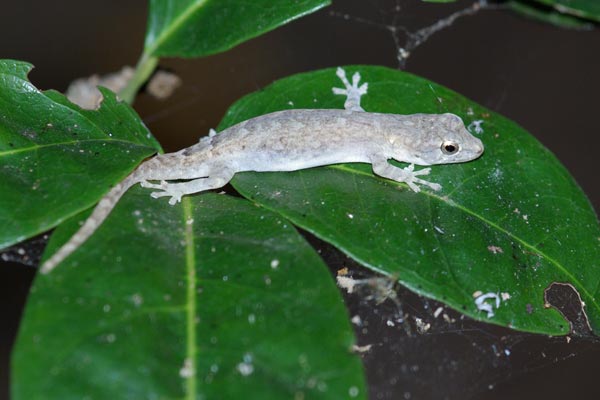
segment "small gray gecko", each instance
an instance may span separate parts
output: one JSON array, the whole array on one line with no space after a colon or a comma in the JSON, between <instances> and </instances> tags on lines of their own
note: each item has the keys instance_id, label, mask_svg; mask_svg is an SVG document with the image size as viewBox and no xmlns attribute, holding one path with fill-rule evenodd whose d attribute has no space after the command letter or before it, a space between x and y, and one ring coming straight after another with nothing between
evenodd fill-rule
<instances>
[{"instance_id":1,"label":"small gray gecko","mask_svg":"<svg viewBox=\"0 0 600 400\"><path fill-rule=\"evenodd\" d=\"M361 96L367 93L368 83L360 84L360 75L356 71L350 84L343 69L338 67L337 74L346 88L333 88L333 93L347 96L343 109L293 109L270 113L236 124L216 135L214 131L194 145L174 153L160 154L142 163L127 177L111 189L100 201L78 232L41 266L41 273L48 273L88 239L110 213L120 198L129 188L138 183L143 187L158 190L149 194L154 198L168 196L171 206L181 201L182 196L222 187L231 180L235 173L246 171L291 171L333 164L358 162L371 164L373 172L378 176L407 184L415 192L420 192L419 183L437 191L440 185L416 177L430 174L430 168L414 171L414 164L427 165L465 162L478 158L484 151L482 142L467 131L460 117L453 114L423 114L403 115L366 112L360 105ZM405 168L399 168L388 163L389 158L411 164ZM167 182L174 180L189 180L186 182Z\"/></svg>"}]
</instances>

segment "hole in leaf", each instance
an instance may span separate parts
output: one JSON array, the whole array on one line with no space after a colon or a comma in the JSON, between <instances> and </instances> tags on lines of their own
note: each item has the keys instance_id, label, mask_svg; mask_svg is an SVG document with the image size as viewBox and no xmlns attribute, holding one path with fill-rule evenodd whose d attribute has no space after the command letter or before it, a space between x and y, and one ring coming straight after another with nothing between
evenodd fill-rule
<instances>
[{"instance_id":1,"label":"hole in leaf","mask_svg":"<svg viewBox=\"0 0 600 400\"><path fill-rule=\"evenodd\" d=\"M553 307L559 311L569 322L571 334L575 336L592 336L592 331L584 308L584 304L577 290L571 284L567 283L554 282L546 288L544 296L546 307ZM559 325L560 330L565 326Z\"/></svg>"}]
</instances>

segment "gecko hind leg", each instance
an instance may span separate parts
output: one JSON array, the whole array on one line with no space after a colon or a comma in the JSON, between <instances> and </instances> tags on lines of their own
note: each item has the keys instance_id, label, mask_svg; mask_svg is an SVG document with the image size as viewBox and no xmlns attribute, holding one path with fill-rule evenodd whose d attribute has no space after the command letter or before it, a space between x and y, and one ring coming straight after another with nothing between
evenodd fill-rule
<instances>
[{"instance_id":1,"label":"gecko hind leg","mask_svg":"<svg viewBox=\"0 0 600 400\"><path fill-rule=\"evenodd\" d=\"M352 85L347 79L345 70L340 67L337 67L336 74L340 79L345 87L344 89L335 87L331 89L335 95L346 95L347 97L343 107L349 111L366 111L360 106L361 97L367 93L368 87L368 83L365 83L358 87L358 85L361 78L359 72L355 72L352 78Z\"/></svg>"},{"instance_id":2,"label":"gecko hind leg","mask_svg":"<svg viewBox=\"0 0 600 400\"><path fill-rule=\"evenodd\" d=\"M152 198L170 197L169 204L173 205L181 201L182 196L218 188L222 187L230 181L233 176L233 172L226 170L219 170L219 173L208 177L195 179L187 182L175 183L169 183L163 180L160 184L153 184L148 182L144 182L140 185L147 188L159 189L160 191L150 193Z\"/></svg>"},{"instance_id":3,"label":"gecko hind leg","mask_svg":"<svg viewBox=\"0 0 600 400\"><path fill-rule=\"evenodd\" d=\"M372 164L372 168L374 173L379 176L399 182L404 182L415 192L419 192L420 188L417 184L425 185L436 191L441 189L441 185L418 178L416 176L427 175L430 173L430 168L426 168L416 171L414 169L414 163L405 168L399 168L392 165L385 159L377 159Z\"/></svg>"}]
</instances>

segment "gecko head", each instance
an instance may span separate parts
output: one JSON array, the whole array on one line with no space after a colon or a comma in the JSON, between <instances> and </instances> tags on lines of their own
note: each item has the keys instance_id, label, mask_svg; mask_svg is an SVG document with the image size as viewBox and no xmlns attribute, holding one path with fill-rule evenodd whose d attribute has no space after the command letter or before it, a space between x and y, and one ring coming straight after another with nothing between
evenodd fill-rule
<instances>
[{"instance_id":1,"label":"gecko head","mask_svg":"<svg viewBox=\"0 0 600 400\"><path fill-rule=\"evenodd\" d=\"M473 136L466 128L461 118L451 113L443 114L416 114L408 116L408 123L413 125L408 140L403 143L404 148L401 161L422 165L429 165L466 162L478 158L485 151L481 140Z\"/></svg>"}]
</instances>

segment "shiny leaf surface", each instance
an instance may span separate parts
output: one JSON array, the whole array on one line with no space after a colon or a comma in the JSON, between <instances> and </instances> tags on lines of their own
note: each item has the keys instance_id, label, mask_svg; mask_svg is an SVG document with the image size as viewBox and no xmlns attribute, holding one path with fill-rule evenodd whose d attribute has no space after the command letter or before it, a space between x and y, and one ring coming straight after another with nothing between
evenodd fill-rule
<instances>
[{"instance_id":1,"label":"shiny leaf surface","mask_svg":"<svg viewBox=\"0 0 600 400\"><path fill-rule=\"evenodd\" d=\"M150 199L147 190L136 187L127 194L95 235L50 275L37 275L27 304L12 362L13 371L12 394L13 400L98 398L133 399L286 399L295 398L318 399L366 398L362 367L359 357L350 353L354 338L345 307L327 269L316 253L284 218L239 199L212 194L187 197L178 206L169 206L166 201ZM51 253L72 234L77 225L73 222L61 226L52 237L47 253Z\"/></svg>"},{"instance_id":2,"label":"shiny leaf surface","mask_svg":"<svg viewBox=\"0 0 600 400\"><path fill-rule=\"evenodd\" d=\"M0 59L0 249L52 228L67 218L91 206L108 190L109 186L120 180L142 160L157 151L160 147L132 109L124 103L118 102L110 91L103 90L104 101L98 110L84 110L71 103L60 93L53 91L41 92L27 80L27 75L32 67L29 63Z\"/></svg>"},{"instance_id":3,"label":"shiny leaf surface","mask_svg":"<svg viewBox=\"0 0 600 400\"><path fill-rule=\"evenodd\" d=\"M600 331L600 303L598 297L600 278L600 231L596 215L584 194L558 160L533 137L516 124L441 86L410 74L379 67L347 67L348 74L358 70L369 85L369 93L362 99L366 111L408 114L452 112L462 117L473 133L485 143L486 151L480 159L468 163L433 166L429 179L444 186L440 192L423 191L415 194L404 185L374 176L366 164L344 164L287 173L239 173L233 181L234 187L246 197L289 218L293 223L333 244L367 267L397 278L402 284L419 293L441 301L474 318L527 331L551 334L566 334L570 327L556 309L545 307L544 291L552 282L568 282L578 290L585 304L593 330ZM332 94L331 87L340 86L333 68L286 78L242 99L229 110L219 129L258 115L287 108L343 108L344 98ZM484 301L488 306L477 306L474 296L492 294L500 299L497 309L495 297ZM491 306L493 315L482 309Z\"/></svg>"},{"instance_id":4,"label":"shiny leaf surface","mask_svg":"<svg viewBox=\"0 0 600 400\"><path fill-rule=\"evenodd\" d=\"M197 57L222 52L259 35L330 4L330 0L301 0L289 1L255 0L251 1L239 0L151 0L144 53L151 57L162 56Z\"/></svg>"}]
</instances>

